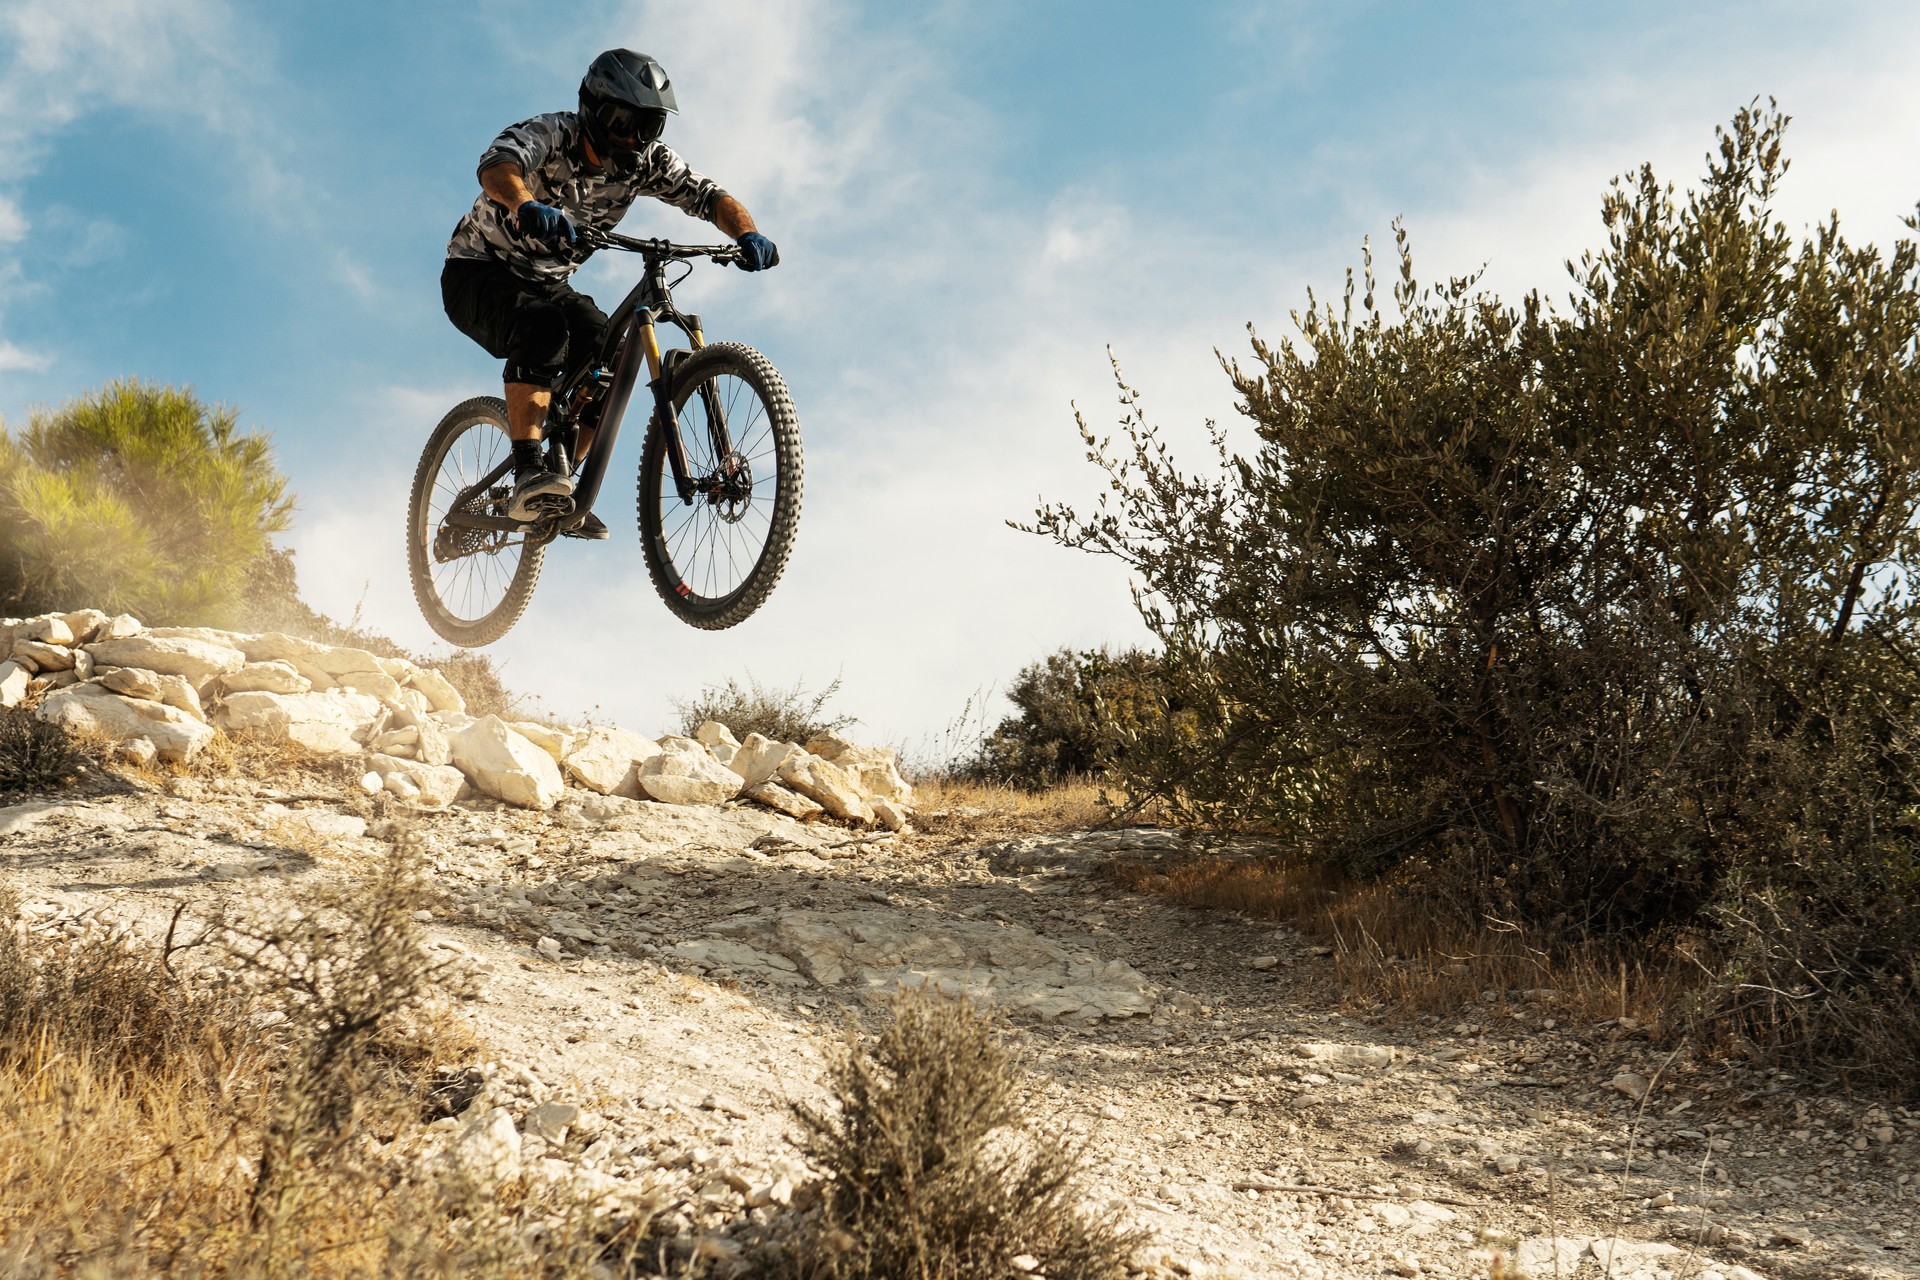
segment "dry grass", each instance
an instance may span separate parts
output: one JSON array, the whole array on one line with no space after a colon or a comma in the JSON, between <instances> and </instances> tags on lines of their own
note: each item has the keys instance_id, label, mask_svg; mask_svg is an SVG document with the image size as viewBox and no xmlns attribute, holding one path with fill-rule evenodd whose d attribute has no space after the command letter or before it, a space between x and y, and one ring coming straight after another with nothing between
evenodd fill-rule
<instances>
[{"instance_id":1,"label":"dry grass","mask_svg":"<svg viewBox=\"0 0 1920 1280\"><path fill-rule=\"evenodd\" d=\"M438 1101L432 1091L474 1046L431 999L436 974L412 933L420 881L404 849L383 876L270 921L232 921L195 931L190 947L169 954L107 935L74 940L15 927L16 904L0 902L0 1274L32 1280L55 1277L191 1277L195 1280L266 1280L270 1277L531 1277L545 1280L634 1275L653 1219L645 1208L616 1221L518 1181L482 1194L426 1161L422 1118Z\"/></svg>"},{"instance_id":2,"label":"dry grass","mask_svg":"<svg viewBox=\"0 0 1920 1280\"><path fill-rule=\"evenodd\" d=\"M1489 921L1476 928L1448 922L1424 899L1398 882L1354 883L1326 867L1277 859L1254 861L1208 858L1161 867L1145 863L1118 863L1114 873L1124 886L1187 905L1241 913L1251 918L1285 922L1329 944L1340 989L1361 1004L1381 1004L1408 1013L1445 1013L1479 1001L1483 992L1553 991L1554 1007L1569 1017L1598 1021L1625 1017L1657 1038L1681 1025L1704 972L1677 947L1645 947L1635 956L1606 947L1551 947L1522 928Z\"/></svg>"},{"instance_id":3,"label":"dry grass","mask_svg":"<svg viewBox=\"0 0 1920 1280\"><path fill-rule=\"evenodd\" d=\"M1103 825L1112 819L1115 813L1106 790L1089 782L1070 783L1037 792L1002 784L942 779L934 779L915 784L915 824L928 834L967 837L1014 832L1042 833L1084 829Z\"/></svg>"}]
</instances>

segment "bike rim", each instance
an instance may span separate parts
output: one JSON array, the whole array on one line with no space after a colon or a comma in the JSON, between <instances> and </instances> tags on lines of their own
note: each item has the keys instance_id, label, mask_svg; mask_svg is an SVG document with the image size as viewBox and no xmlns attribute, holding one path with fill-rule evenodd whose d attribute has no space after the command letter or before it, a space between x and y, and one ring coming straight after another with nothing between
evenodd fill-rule
<instances>
[{"instance_id":1,"label":"bike rim","mask_svg":"<svg viewBox=\"0 0 1920 1280\"><path fill-rule=\"evenodd\" d=\"M678 410L679 434L687 455L688 471L700 488L690 505L682 501L671 468L662 465L660 481L661 547L680 584L680 594L708 600L724 599L747 584L767 546L780 487L779 459L773 419L757 388L736 374L722 372L694 387ZM700 391L711 386L733 444L724 459L716 447L706 397Z\"/></svg>"},{"instance_id":2,"label":"bike rim","mask_svg":"<svg viewBox=\"0 0 1920 1280\"><path fill-rule=\"evenodd\" d=\"M435 552L436 538L458 495L494 470L510 453L508 438L495 422L483 418L468 425L449 443L437 466L421 529L430 581L442 608L457 622L470 625L487 617L503 603L518 570L524 539L520 536L478 531L454 531L474 549L452 560L440 561ZM469 506L492 514L505 514L503 502L485 500Z\"/></svg>"}]
</instances>

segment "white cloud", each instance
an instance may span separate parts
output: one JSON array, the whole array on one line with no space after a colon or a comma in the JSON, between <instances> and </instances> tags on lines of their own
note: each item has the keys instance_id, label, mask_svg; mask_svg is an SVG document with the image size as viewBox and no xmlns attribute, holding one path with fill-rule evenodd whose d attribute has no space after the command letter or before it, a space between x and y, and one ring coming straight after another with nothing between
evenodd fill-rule
<instances>
[{"instance_id":1,"label":"white cloud","mask_svg":"<svg viewBox=\"0 0 1920 1280\"><path fill-rule=\"evenodd\" d=\"M0 371L16 371L39 372L45 370L51 363L51 357L46 354L26 350L4 339L0 339Z\"/></svg>"}]
</instances>

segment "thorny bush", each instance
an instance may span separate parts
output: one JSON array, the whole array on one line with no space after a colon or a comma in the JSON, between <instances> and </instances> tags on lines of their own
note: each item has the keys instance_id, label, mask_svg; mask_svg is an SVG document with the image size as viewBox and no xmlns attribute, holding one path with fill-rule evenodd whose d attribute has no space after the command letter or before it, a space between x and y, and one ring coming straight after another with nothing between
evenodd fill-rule
<instances>
[{"instance_id":1,"label":"thorny bush","mask_svg":"<svg viewBox=\"0 0 1920 1280\"><path fill-rule=\"evenodd\" d=\"M1253 341L1253 363L1223 362L1259 443L1237 454L1216 426L1214 470L1183 472L1123 381L1123 447L1080 428L1114 490L1089 517L1060 504L1040 510L1036 531L1130 565L1191 733L1128 750L1122 780L1197 822L1260 824L1353 876L1396 879L1467 923L1492 918L1563 939L1640 938L1707 924L1734 971L1723 1012L1753 1037L1812 1046L1825 1061L1912 1078L1920 1032L1913 994L1920 881L1914 709L1920 690L1920 621L1911 592L1920 476L1920 251L1908 238L1883 251L1849 243L1831 219L1797 242L1769 210L1783 175L1785 117L1773 106L1744 108L1718 135L1702 184L1681 194L1647 168L1616 182L1602 204L1606 246L1570 265L1574 291L1564 312L1534 293L1510 307L1463 279L1422 287L1400 228L1392 313L1377 300L1371 255L1338 311L1309 297L1296 340ZM1904 1043L1905 1054L1878 1061L1844 1030L1865 1020ZM1755 1016L1757 992L1794 1016Z\"/></svg>"}]
</instances>

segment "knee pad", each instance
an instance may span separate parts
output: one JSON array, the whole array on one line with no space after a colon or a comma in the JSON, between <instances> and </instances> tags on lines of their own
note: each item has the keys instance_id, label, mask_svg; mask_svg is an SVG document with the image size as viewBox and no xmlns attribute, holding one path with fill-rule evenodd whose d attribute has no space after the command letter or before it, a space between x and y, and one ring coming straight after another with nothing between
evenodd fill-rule
<instances>
[{"instance_id":1,"label":"knee pad","mask_svg":"<svg viewBox=\"0 0 1920 1280\"><path fill-rule=\"evenodd\" d=\"M509 337L505 381L546 385L559 375L564 367L569 345L569 332L565 314L560 307L552 303L542 302L525 307L516 315Z\"/></svg>"}]
</instances>

